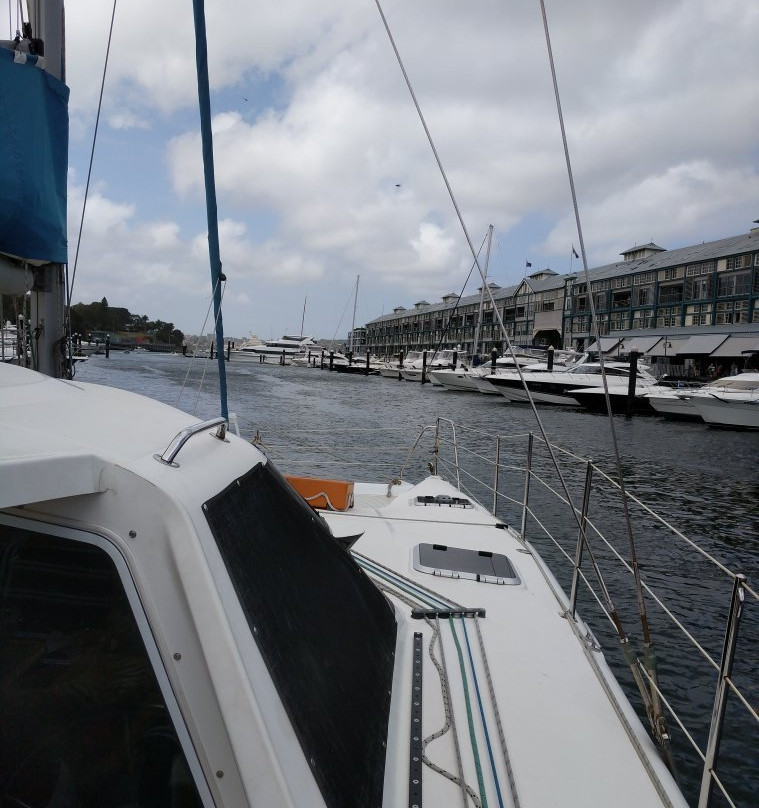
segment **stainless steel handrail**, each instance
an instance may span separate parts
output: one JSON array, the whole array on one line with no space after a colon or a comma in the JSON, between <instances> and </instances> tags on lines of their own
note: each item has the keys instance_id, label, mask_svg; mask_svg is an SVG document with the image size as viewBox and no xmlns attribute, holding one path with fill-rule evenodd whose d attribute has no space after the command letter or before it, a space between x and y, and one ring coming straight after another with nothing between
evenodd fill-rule
<instances>
[{"instance_id":1,"label":"stainless steel handrail","mask_svg":"<svg viewBox=\"0 0 759 808\"><path fill-rule=\"evenodd\" d=\"M227 420L223 417L217 417L194 425L182 430L175 436L161 455L155 453L153 456L156 460L166 465L176 467L175 459L188 440L199 433L213 428L218 427L213 436L222 441L226 440Z\"/></svg>"}]
</instances>

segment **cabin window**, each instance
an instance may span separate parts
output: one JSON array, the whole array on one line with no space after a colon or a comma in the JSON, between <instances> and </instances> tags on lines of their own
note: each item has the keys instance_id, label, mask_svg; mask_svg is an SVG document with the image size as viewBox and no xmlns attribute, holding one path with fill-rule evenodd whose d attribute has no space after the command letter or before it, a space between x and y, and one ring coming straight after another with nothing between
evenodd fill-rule
<instances>
[{"instance_id":1,"label":"cabin window","mask_svg":"<svg viewBox=\"0 0 759 808\"><path fill-rule=\"evenodd\" d=\"M480 551L437 544L423 543L415 546L413 553L413 561L415 569L435 576L473 579L479 582L488 583L517 585L520 580L511 562L505 555L484 550Z\"/></svg>"},{"instance_id":2,"label":"cabin window","mask_svg":"<svg viewBox=\"0 0 759 808\"><path fill-rule=\"evenodd\" d=\"M171 695L167 703L168 682L162 672L160 685L143 638L149 636L144 614L136 616L113 557L97 544L39 533L6 523L0 524L0 777L0 806L103 808L150 805L159 808L211 805L206 783L202 782L205 803L201 798L173 721L179 713ZM181 728L185 749L190 747L185 728ZM197 759L191 768L199 775ZM119 557L123 576L127 569ZM137 599L130 582L133 603Z\"/></svg>"},{"instance_id":3,"label":"cabin window","mask_svg":"<svg viewBox=\"0 0 759 808\"><path fill-rule=\"evenodd\" d=\"M386 742L394 664L396 629L394 610L345 549L335 540L323 519L313 511L271 464L259 464L202 506L251 631L328 808L382 805Z\"/></svg>"}]
</instances>

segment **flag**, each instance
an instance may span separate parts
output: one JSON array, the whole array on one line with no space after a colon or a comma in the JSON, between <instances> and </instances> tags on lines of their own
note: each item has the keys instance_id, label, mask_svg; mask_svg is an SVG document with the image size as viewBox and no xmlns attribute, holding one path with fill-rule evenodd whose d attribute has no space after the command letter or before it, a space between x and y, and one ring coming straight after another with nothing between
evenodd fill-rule
<instances>
[{"instance_id":1,"label":"flag","mask_svg":"<svg viewBox=\"0 0 759 808\"><path fill-rule=\"evenodd\" d=\"M531 262L527 261L526 264L526 268L531 268L532 266Z\"/></svg>"},{"instance_id":2,"label":"flag","mask_svg":"<svg viewBox=\"0 0 759 808\"><path fill-rule=\"evenodd\" d=\"M572 246L572 253L574 257L579 259L579 256L575 249L573 245Z\"/></svg>"}]
</instances>

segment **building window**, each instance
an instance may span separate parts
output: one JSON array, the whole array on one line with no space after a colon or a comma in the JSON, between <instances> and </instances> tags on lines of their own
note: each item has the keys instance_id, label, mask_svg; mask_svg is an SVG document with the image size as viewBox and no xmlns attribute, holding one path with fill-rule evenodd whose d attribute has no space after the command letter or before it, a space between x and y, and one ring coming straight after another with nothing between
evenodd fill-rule
<instances>
[{"instance_id":1,"label":"building window","mask_svg":"<svg viewBox=\"0 0 759 808\"><path fill-rule=\"evenodd\" d=\"M751 255L741 255L743 256L738 256L727 258L726 263L726 270L740 269L751 266Z\"/></svg>"},{"instance_id":2,"label":"building window","mask_svg":"<svg viewBox=\"0 0 759 808\"><path fill-rule=\"evenodd\" d=\"M659 287L659 304L677 303L682 301L683 297L683 284L679 284L675 285Z\"/></svg>"},{"instance_id":3,"label":"building window","mask_svg":"<svg viewBox=\"0 0 759 808\"><path fill-rule=\"evenodd\" d=\"M685 288L685 299L690 300L709 299L712 295L712 277L699 277L686 281Z\"/></svg>"},{"instance_id":4,"label":"building window","mask_svg":"<svg viewBox=\"0 0 759 808\"><path fill-rule=\"evenodd\" d=\"M750 287L750 272L742 272L729 275L723 275L719 277L717 292L717 296L720 297L748 294Z\"/></svg>"}]
</instances>

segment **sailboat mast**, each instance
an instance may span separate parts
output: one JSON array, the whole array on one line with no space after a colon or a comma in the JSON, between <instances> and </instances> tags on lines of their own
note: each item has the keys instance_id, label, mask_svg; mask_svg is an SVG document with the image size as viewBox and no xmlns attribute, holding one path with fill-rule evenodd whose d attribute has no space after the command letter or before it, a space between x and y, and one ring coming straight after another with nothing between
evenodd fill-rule
<instances>
[{"instance_id":1,"label":"sailboat mast","mask_svg":"<svg viewBox=\"0 0 759 808\"><path fill-rule=\"evenodd\" d=\"M23 23L20 43L6 43L0 68L0 84L3 88L0 116L7 125L3 135L3 150L0 154L0 173L4 178L0 207L18 211L13 218L14 225L0 233L0 294L23 299L24 329L29 341L20 347L19 361L26 362L28 347L32 368L52 377L70 376L65 350L66 272L66 185L68 142L68 90L65 86L63 0L35 0L28 4L29 22ZM35 131L32 138L26 129L30 124Z\"/></svg>"},{"instance_id":2,"label":"sailboat mast","mask_svg":"<svg viewBox=\"0 0 759 808\"><path fill-rule=\"evenodd\" d=\"M304 329L305 315L307 300L307 295L304 299L304 304L302 314L302 316L300 333L301 339L304 335Z\"/></svg>"},{"instance_id":3,"label":"sailboat mast","mask_svg":"<svg viewBox=\"0 0 759 808\"><path fill-rule=\"evenodd\" d=\"M350 350L353 354L354 345L355 323L357 304L358 292L360 276L358 274L355 287L354 304L353 310L352 325L350 337Z\"/></svg>"},{"instance_id":4,"label":"sailboat mast","mask_svg":"<svg viewBox=\"0 0 759 808\"><path fill-rule=\"evenodd\" d=\"M475 330L472 354L472 360L474 361L478 354L479 346L479 338L484 305L484 298L486 293L487 277L491 247L493 230L492 223L489 227L485 266L484 268L481 292L478 315Z\"/></svg>"},{"instance_id":5,"label":"sailboat mast","mask_svg":"<svg viewBox=\"0 0 759 808\"><path fill-rule=\"evenodd\" d=\"M219 371L219 380L222 418L228 419L226 376L223 325L221 309L221 283L227 279L222 273L219 246L218 225L212 138L205 20L204 9L204 0L193 0L196 44L196 58L198 93L200 114L208 230L209 254L213 295L217 356Z\"/></svg>"}]
</instances>

